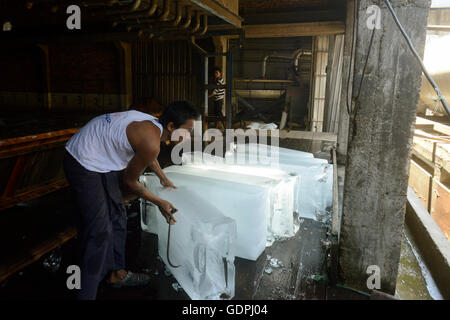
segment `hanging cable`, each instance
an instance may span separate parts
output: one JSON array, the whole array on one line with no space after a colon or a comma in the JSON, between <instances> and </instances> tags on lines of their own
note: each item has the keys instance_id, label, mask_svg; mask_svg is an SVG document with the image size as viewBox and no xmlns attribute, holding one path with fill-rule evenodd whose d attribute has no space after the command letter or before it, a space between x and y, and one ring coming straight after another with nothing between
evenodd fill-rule
<instances>
[{"instance_id":1,"label":"hanging cable","mask_svg":"<svg viewBox=\"0 0 450 320\"><path fill-rule=\"evenodd\" d=\"M352 69L352 64L354 57L354 45L356 41L357 18L357 13L359 8L359 4L358 0L354 0L353 15L353 23L351 50L349 64L348 72L347 85L347 94L346 98L347 112L349 116L352 114L351 105L351 101L349 101L350 92L350 77ZM354 74L353 72L352 79L352 84L354 80Z\"/></svg>"},{"instance_id":2,"label":"hanging cable","mask_svg":"<svg viewBox=\"0 0 450 320\"><path fill-rule=\"evenodd\" d=\"M425 67L421 58L419 54L416 50L411 40L404 29L399 20L389 0L384 0L396 24L400 30L408 45L422 69L423 72L437 94L438 98L442 104L449 116L450 114L450 110L448 104L434 80L428 72Z\"/></svg>"},{"instance_id":3,"label":"hanging cable","mask_svg":"<svg viewBox=\"0 0 450 320\"><path fill-rule=\"evenodd\" d=\"M358 89L358 92L356 96L354 96L356 101L358 99L361 92L361 90L365 74L366 69L370 55L371 49L372 49L373 41L375 33L376 28L373 28L371 37L368 49L366 56L366 58L362 73Z\"/></svg>"}]
</instances>

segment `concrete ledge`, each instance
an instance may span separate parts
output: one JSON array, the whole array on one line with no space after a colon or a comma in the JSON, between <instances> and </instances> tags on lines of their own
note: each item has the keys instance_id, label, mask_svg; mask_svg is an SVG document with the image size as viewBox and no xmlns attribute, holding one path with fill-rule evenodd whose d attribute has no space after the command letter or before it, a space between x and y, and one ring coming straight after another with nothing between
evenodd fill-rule
<instances>
[{"instance_id":1,"label":"concrete ledge","mask_svg":"<svg viewBox=\"0 0 450 320\"><path fill-rule=\"evenodd\" d=\"M411 187L408 187L405 223L409 228L414 238L414 241L419 248L420 252L436 283L444 299L450 299L450 243L424 206Z\"/></svg>"}]
</instances>

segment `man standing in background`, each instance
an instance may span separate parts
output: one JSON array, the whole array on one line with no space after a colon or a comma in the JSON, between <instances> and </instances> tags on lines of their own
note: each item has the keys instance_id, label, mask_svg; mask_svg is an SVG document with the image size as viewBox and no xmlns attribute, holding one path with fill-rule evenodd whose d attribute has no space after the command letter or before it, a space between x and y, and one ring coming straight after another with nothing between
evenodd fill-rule
<instances>
[{"instance_id":1,"label":"man standing in background","mask_svg":"<svg viewBox=\"0 0 450 320\"><path fill-rule=\"evenodd\" d=\"M212 93L207 97L211 98L214 97L214 104L213 106L215 115L219 117L222 124L223 129L225 129L225 117L222 111L224 102L225 92L225 88L217 88L212 91ZM217 85L225 85L225 83L222 77L222 70L217 66L213 69L214 73L215 83Z\"/></svg>"}]
</instances>

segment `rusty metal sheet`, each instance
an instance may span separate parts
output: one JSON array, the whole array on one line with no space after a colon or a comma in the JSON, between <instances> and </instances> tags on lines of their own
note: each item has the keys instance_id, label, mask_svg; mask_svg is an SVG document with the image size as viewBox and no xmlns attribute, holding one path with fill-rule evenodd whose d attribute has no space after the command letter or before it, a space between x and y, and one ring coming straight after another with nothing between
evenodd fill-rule
<instances>
[{"instance_id":1,"label":"rusty metal sheet","mask_svg":"<svg viewBox=\"0 0 450 320\"><path fill-rule=\"evenodd\" d=\"M57 131L0 140L0 161L1 167L8 169L8 172L2 172L0 185L4 187L0 191L0 211L13 206L19 203L28 201L67 186L62 167L63 159L63 147L73 134L77 132L79 128L71 128Z\"/></svg>"},{"instance_id":2,"label":"rusty metal sheet","mask_svg":"<svg viewBox=\"0 0 450 320\"><path fill-rule=\"evenodd\" d=\"M70 139L71 136L79 130L79 128L71 128L73 129L68 129L32 135L21 137L0 140L0 159L9 158L24 154L33 152L38 151L50 149L63 144Z\"/></svg>"}]
</instances>

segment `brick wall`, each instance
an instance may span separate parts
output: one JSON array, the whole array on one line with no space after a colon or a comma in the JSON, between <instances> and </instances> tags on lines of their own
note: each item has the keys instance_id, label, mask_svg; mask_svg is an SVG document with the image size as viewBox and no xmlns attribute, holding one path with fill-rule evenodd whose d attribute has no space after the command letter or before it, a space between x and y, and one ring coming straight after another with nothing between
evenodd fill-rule
<instances>
[{"instance_id":1,"label":"brick wall","mask_svg":"<svg viewBox=\"0 0 450 320\"><path fill-rule=\"evenodd\" d=\"M101 93L120 94L120 83L119 62L118 52L114 45L109 43L99 43L97 44L57 44L49 45L50 75L52 92L63 93Z\"/></svg>"},{"instance_id":2,"label":"brick wall","mask_svg":"<svg viewBox=\"0 0 450 320\"><path fill-rule=\"evenodd\" d=\"M100 113L120 110L122 101L121 94L120 65L121 61L118 49L111 43L71 43L67 44L51 44L47 45L49 65L47 69L45 54L38 46L23 49L17 48L12 48L0 54L0 70L2 70L0 78L0 110L31 111L47 110L54 111L71 111L91 113ZM49 75L49 81L50 95L47 91L47 71Z\"/></svg>"}]
</instances>

